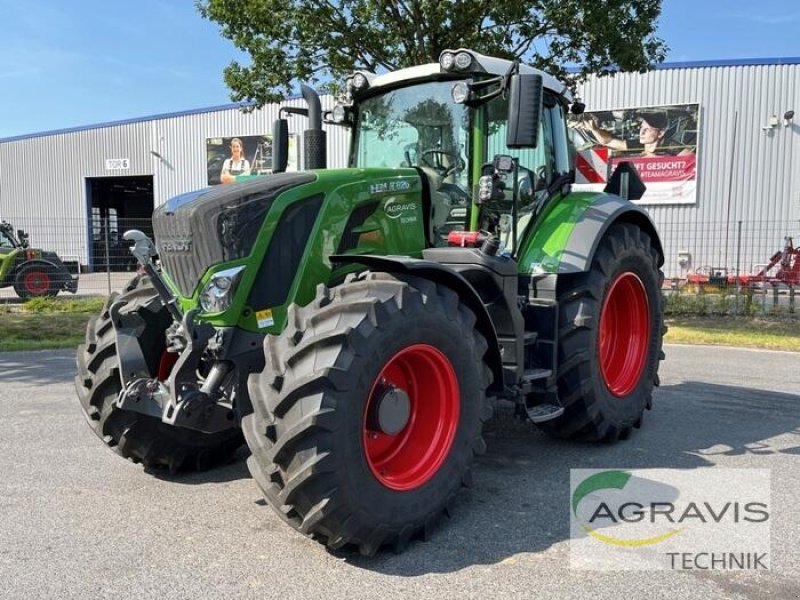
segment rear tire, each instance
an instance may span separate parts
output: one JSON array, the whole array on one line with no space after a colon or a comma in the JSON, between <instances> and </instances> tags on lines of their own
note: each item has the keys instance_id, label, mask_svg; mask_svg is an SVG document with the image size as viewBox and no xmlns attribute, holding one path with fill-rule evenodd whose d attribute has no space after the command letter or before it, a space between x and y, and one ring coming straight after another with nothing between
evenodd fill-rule
<instances>
[{"instance_id":1,"label":"rear tire","mask_svg":"<svg viewBox=\"0 0 800 600\"><path fill-rule=\"evenodd\" d=\"M32 264L27 266L23 266L16 275L14 283L14 289L17 295L22 299L27 299L39 297L55 297L58 293L59 289L56 284L55 269L39 264Z\"/></svg>"},{"instance_id":2,"label":"rear tire","mask_svg":"<svg viewBox=\"0 0 800 600\"><path fill-rule=\"evenodd\" d=\"M663 323L661 288L663 274L659 268L659 255L647 233L632 224L615 224L606 233L597 250L590 272L560 277L558 284L559 320L558 394L565 411L560 418L539 424L542 429L555 437L589 441L613 441L626 438L632 430L641 426L644 410L651 408L653 387L658 384L659 361L663 359L662 342L666 329Z\"/></svg>"},{"instance_id":3,"label":"rear tire","mask_svg":"<svg viewBox=\"0 0 800 600\"><path fill-rule=\"evenodd\" d=\"M404 280L384 273L371 273L330 290L320 285L316 299L306 307L290 307L287 329L279 336L267 336L265 343L266 367L262 373L251 376L249 386L254 412L243 419L243 429L252 454L247 464L271 506L289 525L334 549L352 545L368 556L387 543L399 550L417 533L426 534L460 489L470 481L470 468L474 455L485 451L481 427L490 414L485 397L492 375L484 359L487 343L474 327L476 317L451 289L412 276ZM395 434L385 421L376 425L375 418L394 393L407 398L409 413L392 415Z\"/></svg>"},{"instance_id":4,"label":"rear tire","mask_svg":"<svg viewBox=\"0 0 800 600\"><path fill-rule=\"evenodd\" d=\"M212 434L171 426L154 417L117 408L116 400L122 388L116 352L116 337L109 311L111 304L118 301L128 302L122 312L137 312L147 323L139 338L152 377L158 376L165 347L165 332L172 320L147 277L136 276L121 295L112 294L99 317L92 318L87 326L86 343L79 346L77 353L77 374L75 384L84 414L96 435L118 454L150 469L168 468L171 472L207 469L229 458L244 441L239 429Z\"/></svg>"}]
</instances>

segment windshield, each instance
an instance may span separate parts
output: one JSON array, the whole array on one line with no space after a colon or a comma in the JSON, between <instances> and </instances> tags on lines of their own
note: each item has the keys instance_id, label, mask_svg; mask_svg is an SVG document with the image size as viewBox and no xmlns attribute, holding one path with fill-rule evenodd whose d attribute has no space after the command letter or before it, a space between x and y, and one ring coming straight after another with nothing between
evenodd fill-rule
<instances>
[{"instance_id":1,"label":"windshield","mask_svg":"<svg viewBox=\"0 0 800 600\"><path fill-rule=\"evenodd\" d=\"M451 96L453 81L427 83L398 89L364 100L359 106L359 116L356 134L356 167L421 167L434 170L443 178L445 183L452 183L467 188L467 176L466 149L469 113L466 106L453 103Z\"/></svg>"}]
</instances>

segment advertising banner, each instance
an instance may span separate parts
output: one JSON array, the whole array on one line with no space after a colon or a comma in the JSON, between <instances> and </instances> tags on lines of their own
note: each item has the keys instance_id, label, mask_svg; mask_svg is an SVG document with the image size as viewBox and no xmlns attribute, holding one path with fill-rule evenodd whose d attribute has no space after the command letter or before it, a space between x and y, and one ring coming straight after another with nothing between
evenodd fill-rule
<instances>
[{"instance_id":1,"label":"advertising banner","mask_svg":"<svg viewBox=\"0 0 800 600\"><path fill-rule=\"evenodd\" d=\"M695 103L595 111L570 116L570 125L576 150L576 184L592 190L602 190L611 174L620 162L627 161L634 165L647 190L639 203L652 205L667 204L696 204L699 105Z\"/></svg>"},{"instance_id":2,"label":"advertising banner","mask_svg":"<svg viewBox=\"0 0 800 600\"><path fill-rule=\"evenodd\" d=\"M272 135L244 136L207 138L206 143L207 167L207 179L208 185L214 185L234 182L238 177L264 175L272 173ZM295 135L289 135L289 141L288 164L287 171L296 171L298 167L297 141Z\"/></svg>"}]
</instances>

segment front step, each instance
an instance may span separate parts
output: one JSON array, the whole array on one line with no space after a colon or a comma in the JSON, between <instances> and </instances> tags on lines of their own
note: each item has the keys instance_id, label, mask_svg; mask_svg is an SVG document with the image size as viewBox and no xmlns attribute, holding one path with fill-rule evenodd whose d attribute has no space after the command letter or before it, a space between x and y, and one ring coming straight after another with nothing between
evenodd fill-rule
<instances>
[{"instance_id":1,"label":"front step","mask_svg":"<svg viewBox=\"0 0 800 600\"><path fill-rule=\"evenodd\" d=\"M539 423L555 419L564 414L564 407L559 406L552 404L538 404L530 407L526 406L526 413L530 420L535 423Z\"/></svg>"}]
</instances>

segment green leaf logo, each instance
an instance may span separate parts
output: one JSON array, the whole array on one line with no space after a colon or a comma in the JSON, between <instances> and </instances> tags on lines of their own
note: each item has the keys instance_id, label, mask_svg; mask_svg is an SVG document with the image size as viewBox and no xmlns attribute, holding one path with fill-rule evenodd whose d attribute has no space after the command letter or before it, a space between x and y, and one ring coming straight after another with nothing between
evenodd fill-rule
<instances>
[{"instance_id":1,"label":"green leaf logo","mask_svg":"<svg viewBox=\"0 0 800 600\"><path fill-rule=\"evenodd\" d=\"M590 494L603 489L615 489L620 490L624 489L631 477L631 473L627 471L611 470L597 473L588 477L580 483L572 493L571 504L573 513L578 519L577 509L581 501ZM611 545L622 547L638 547L652 545L665 540L679 533L682 529L674 529L659 535L645 538L625 539L599 533L594 529L583 523L579 523L581 527L588 535L601 542Z\"/></svg>"}]
</instances>

